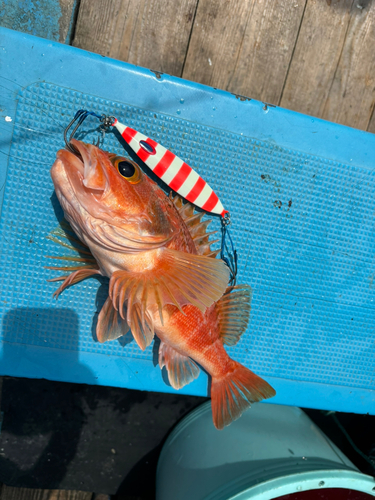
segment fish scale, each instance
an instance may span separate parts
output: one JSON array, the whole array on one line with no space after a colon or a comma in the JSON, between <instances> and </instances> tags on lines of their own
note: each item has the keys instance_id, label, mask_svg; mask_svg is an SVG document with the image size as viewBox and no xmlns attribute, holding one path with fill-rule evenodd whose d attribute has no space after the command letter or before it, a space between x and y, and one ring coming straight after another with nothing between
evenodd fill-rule
<instances>
[{"instance_id":1,"label":"fish scale","mask_svg":"<svg viewBox=\"0 0 375 500\"><path fill-rule=\"evenodd\" d=\"M115 119L112 124L118 131L126 142L143 162L166 184L174 191L190 202L208 212L220 215L224 217L228 212L223 206L217 195L209 185L201 176L184 161L163 146L152 139L124 124Z\"/></svg>"}]
</instances>

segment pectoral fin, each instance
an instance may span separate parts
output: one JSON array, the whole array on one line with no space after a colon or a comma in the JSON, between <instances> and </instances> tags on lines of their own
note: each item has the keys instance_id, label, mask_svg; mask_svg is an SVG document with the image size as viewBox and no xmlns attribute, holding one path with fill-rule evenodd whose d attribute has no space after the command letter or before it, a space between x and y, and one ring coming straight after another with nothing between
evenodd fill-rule
<instances>
[{"instance_id":1,"label":"pectoral fin","mask_svg":"<svg viewBox=\"0 0 375 500\"><path fill-rule=\"evenodd\" d=\"M128 306L130 311L129 318L129 325L134 338L141 350L145 350L151 343L154 337L154 328L153 321L151 317L147 311L142 311L140 304L136 302L132 307Z\"/></svg>"},{"instance_id":2,"label":"pectoral fin","mask_svg":"<svg viewBox=\"0 0 375 500\"><path fill-rule=\"evenodd\" d=\"M61 292L66 288L87 278L97 274L102 274L98 269L93 269L82 267L82 269L77 270L73 272L67 276L61 276L47 281L51 282L64 280L58 289L54 292L53 296L56 296L56 300Z\"/></svg>"},{"instance_id":3,"label":"pectoral fin","mask_svg":"<svg viewBox=\"0 0 375 500\"><path fill-rule=\"evenodd\" d=\"M109 294L115 307L122 314L122 304L129 300L127 321L130 322L131 305L139 302L142 314L157 304L161 321L163 324L163 307L167 304L175 305L182 312L182 306L189 304L196 306L203 312L221 297L226 289L229 277L229 269L222 260L216 260L205 256L195 255L168 249L164 249L160 251L156 265L152 270L135 273L126 271L117 271L111 276Z\"/></svg>"}]
</instances>

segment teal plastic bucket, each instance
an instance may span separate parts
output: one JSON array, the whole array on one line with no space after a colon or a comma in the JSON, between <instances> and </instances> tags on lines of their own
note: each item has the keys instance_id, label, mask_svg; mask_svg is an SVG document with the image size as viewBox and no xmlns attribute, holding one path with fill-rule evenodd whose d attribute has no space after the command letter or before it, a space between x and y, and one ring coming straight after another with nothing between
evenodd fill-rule
<instances>
[{"instance_id":1,"label":"teal plastic bucket","mask_svg":"<svg viewBox=\"0 0 375 500\"><path fill-rule=\"evenodd\" d=\"M324 492L324 497L316 495L316 498L361 500L375 496L375 478L360 473L350 461L299 408L267 404L255 404L238 420L220 432L213 426L210 401L192 412L176 427L167 440L160 455L157 472L157 500L270 500L293 494L293 499L304 500L308 492L314 490Z\"/></svg>"}]
</instances>

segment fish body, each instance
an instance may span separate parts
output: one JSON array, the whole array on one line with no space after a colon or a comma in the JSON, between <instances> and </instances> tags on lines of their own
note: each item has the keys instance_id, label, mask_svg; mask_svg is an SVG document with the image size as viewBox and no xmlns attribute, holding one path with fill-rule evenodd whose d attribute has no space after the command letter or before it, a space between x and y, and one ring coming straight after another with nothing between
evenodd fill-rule
<instances>
[{"instance_id":1,"label":"fish body","mask_svg":"<svg viewBox=\"0 0 375 500\"><path fill-rule=\"evenodd\" d=\"M124 320L125 313L121 304L130 299L131 304L140 303L142 318L151 304L157 302L161 315L163 306L169 303L180 307L188 303L194 304L203 311L221 297L227 286L229 271L223 261L210 258L201 254L210 254L208 235L201 234L205 224L196 218L193 233L188 230L172 201L165 195L158 185L143 173L137 164L126 159L109 154L92 145L88 145L73 139L72 143L80 156L65 150L60 150L51 171L56 193L68 221L81 241L88 246L98 265L98 272L110 279L110 294L116 309ZM127 307L127 322L134 327L135 318L131 319L132 309ZM202 239L199 253L193 238Z\"/></svg>"},{"instance_id":2,"label":"fish body","mask_svg":"<svg viewBox=\"0 0 375 500\"><path fill-rule=\"evenodd\" d=\"M211 252L209 235L206 231L209 221L201 221L202 214L196 214L191 204L183 204L181 198L171 199L131 161L103 151L94 146L71 140L77 154L64 150L59 151L51 171L56 193L68 221L82 242L89 248L98 266L79 269L64 278L56 296L68 286L97 273L109 277L109 295L98 317L97 338L101 342L115 339L131 331L140 348L145 349L153 340L155 333L160 338L159 363L161 368L166 367L171 385L178 390L199 376L199 364L212 376L211 392L214 424L219 430L234 420L253 402L272 396L276 393L269 384L229 357L223 345L234 345L246 329L250 311L251 290L249 286L227 287L229 271L223 260L215 259L217 252Z\"/></svg>"},{"instance_id":3,"label":"fish body","mask_svg":"<svg viewBox=\"0 0 375 500\"><path fill-rule=\"evenodd\" d=\"M213 420L214 424L218 429L222 429L236 419L249 407L252 402L259 401L275 395L275 391L269 384L242 365L229 357L224 347L224 343L234 345L239 339L246 327L248 322L250 293L248 286L229 288L223 299L209 308L203 313L194 306L187 305L183 307L183 312L172 306L166 306L167 319L161 324L154 310L155 330L161 341L159 352L159 366L167 366L169 382L175 389L179 389L199 376L198 363L211 377L211 396Z\"/></svg>"}]
</instances>

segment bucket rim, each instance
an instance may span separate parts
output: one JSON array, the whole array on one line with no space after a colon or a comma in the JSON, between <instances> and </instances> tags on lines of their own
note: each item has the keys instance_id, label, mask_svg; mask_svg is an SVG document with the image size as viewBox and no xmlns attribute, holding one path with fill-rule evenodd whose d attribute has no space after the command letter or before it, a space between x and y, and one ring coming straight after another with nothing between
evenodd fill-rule
<instances>
[{"instance_id":1,"label":"bucket rim","mask_svg":"<svg viewBox=\"0 0 375 500\"><path fill-rule=\"evenodd\" d=\"M285 475L281 477L268 480L259 484L246 487L246 475L236 479L230 482L206 496L204 500L275 500L284 495L295 493L301 493L306 491L336 488L346 489L359 492L365 493L371 496L375 497L375 478L353 470L333 469L329 470L321 470L308 471Z\"/></svg>"}]
</instances>

